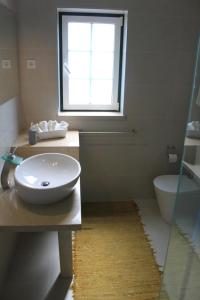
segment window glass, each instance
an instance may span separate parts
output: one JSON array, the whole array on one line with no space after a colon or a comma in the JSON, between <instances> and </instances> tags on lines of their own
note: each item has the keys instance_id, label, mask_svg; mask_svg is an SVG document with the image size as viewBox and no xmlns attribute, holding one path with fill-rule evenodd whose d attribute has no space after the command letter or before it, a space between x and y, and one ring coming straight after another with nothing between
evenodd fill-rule
<instances>
[{"instance_id":1,"label":"window glass","mask_svg":"<svg viewBox=\"0 0 200 300\"><path fill-rule=\"evenodd\" d=\"M92 80L92 104L111 104L112 102L112 97L111 99L112 93L112 80Z\"/></svg>"},{"instance_id":2,"label":"window glass","mask_svg":"<svg viewBox=\"0 0 200 300\"><path fill-rule=\"evenodd\" d=\"M109 51L113 52L114 50L114 44L115 30L115 26L112 24L93 24L92 33L92 50L95 51Z\"/></svg>"},{"instance_id":3,"label":"window glass","mask_svg":"<svg viewBox=\"0 0 200 300\"><path fill-rule=\"evenodd\" d=\"M74 23L70 22L68 25L68 50L78 51L90 51L91 35L91 24L87 23Z\"/></svg>"},{"instance_id":4,"label":"window glass","mask_svg":"<svg viewBox=\"0 0 200 300\"><path fill-rule=\"evenodd\" d=\"M114 57L113 53L106 53L96 52L92 54L92 69L91 74L92 72L92 78L97 79L112 79L113 77L113 61Z\"/></svg>"},{"instance_id":5,"label":"window glass","mask_svg":"<svg viewBox=\"0 0 200 300\"><path fill-rule=\"evenodd\" d=\"M85 104L89 104L90 94L90 81L88 80L77 80L71 79L73 80L69 80L69 104L81 104L79 105Z\"/></svg>"},{"instance_id":6,"label":"window glass","mask_svg":"<svg viewBox=\"0 0 200 300\"><path fill-rule=\"evenodd\" d=\"M90 77L90 65L91 57L90 52L76 52L78 51L71 52L71 50L68 54L68 66L70 74L70 78L89 79Z\"/></svg>"}]
</instances>

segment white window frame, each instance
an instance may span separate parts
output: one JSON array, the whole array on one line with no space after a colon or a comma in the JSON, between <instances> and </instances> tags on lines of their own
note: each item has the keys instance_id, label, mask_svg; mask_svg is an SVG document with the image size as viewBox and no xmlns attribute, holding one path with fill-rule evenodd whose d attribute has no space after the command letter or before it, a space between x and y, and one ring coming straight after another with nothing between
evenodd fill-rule
<instances>
[{"instance_id":1,"label":"white window frame","mask_svg":"<svg viewBox=\"0 0 200 300\"><path fill-rule=\"evenodd\" d=\"M120 69L122 72L122 57L123 51L121 43L123 42L121 35L124 18L124 14L120 13L99 13L95 12L83 13L76 11L75 12L71 11L69 12L65 11L60 13L60 35L62 42L59 46L61 47L60 52L60 80L62 84L60 86L60 110L63 111L115 111L115 112L120 110L121 90L121 78ZM69 74L70 70L68 68L68 46L67 44L68 40L66 37L68 34L67 30L68 26L68 23L73 21L74 22L87 22L92 23L115 24L115 50L113 70L113 82L112 101L111 105L93 105L95 104L81 105L79 104L75 105L69 104L69 98L68 94L69 88Z\"/></svg>"}]
</instances>

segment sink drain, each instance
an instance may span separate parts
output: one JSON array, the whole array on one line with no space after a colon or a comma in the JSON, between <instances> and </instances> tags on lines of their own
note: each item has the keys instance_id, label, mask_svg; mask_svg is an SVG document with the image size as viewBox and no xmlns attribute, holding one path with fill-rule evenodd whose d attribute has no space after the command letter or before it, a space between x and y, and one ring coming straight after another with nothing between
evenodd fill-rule
<instances>
[{"instance_id":1,"label":"sink drain","mask_svg":"<svg viewBox=\"0 0 200 300\"><path fill-rule=\"evenodd\" d=\"M50 185L50 182L46 181L44 181L41 183L42 184L40 185L45 187Z\"/></svg>"}]
</instances>

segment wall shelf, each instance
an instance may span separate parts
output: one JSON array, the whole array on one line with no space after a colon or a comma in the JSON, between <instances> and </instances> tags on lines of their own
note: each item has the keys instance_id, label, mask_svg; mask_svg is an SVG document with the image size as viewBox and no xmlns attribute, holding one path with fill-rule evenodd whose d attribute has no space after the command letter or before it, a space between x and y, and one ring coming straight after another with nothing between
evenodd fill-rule
<instances>
[{"instance_id":1,"label":"wall shelf","mask_svg":"<svg viewBox=\"0 0 200 300\"><path fill-rule=\"evenodd\" d=\"M185 140L184 145L187 146L200 146L200 139L194 139L186 137Z\"/></svg>"},{"instance_id":2,"label":"wall shelf","mask_svg":"<svg viewBox=\"0 0 200 300\"><path fill-rule=\"evenodd\" d=\"M200 178L200 164L191 164L187 162L183 161L183 166L191 173L199 178Z\"/></svg>"}]
</instances>

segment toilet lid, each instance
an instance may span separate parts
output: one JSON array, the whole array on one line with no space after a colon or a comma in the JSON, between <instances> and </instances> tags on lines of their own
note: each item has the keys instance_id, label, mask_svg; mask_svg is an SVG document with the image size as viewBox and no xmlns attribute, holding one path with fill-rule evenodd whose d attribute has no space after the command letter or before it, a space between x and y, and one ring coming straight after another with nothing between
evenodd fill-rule
<instances>
[{"instance_id":1,"label":"toilet lid","mask_svg":"<svg viewBox=\"0 0 200 300\"><path fill-rule=\"evenodd\" d=\"M156 177L154 180L154 185L159 189L168 192L172 193L176 193L179 181L179 175L163 175ZM186 176L185 175L181 175L180 178L180 186L179 188L180 192L187 192L192 191L199 190L199 188L194 181L193 181Z\"/></svg>"}]
</instances>

